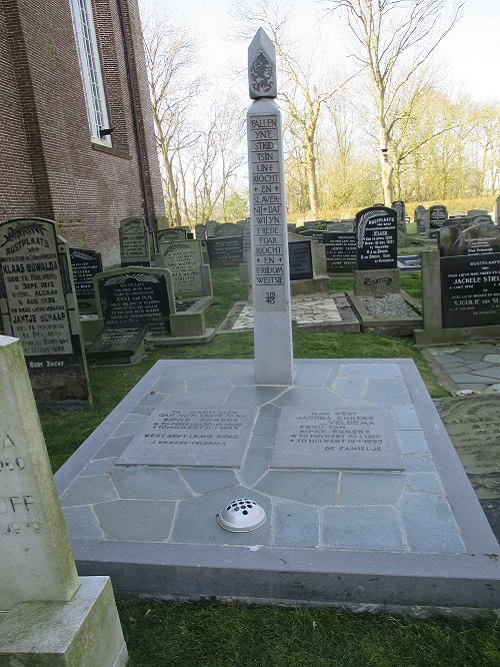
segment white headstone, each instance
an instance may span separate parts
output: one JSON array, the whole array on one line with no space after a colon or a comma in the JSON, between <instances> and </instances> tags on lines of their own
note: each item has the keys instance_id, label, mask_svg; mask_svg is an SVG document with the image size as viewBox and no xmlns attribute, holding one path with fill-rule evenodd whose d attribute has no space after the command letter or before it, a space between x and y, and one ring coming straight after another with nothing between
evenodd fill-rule
<instances>
[{"instance_id":1,"label":"white headstone","mask_svg":"<svg viewBox=\"0 0 500 667\"><path fill-rule=\"evenodd\" d=\"M254 325L255 379L257 385L289 385L293 383L293 357L290 290L283 155L281 111L272 98L277 96L275 47L263 30L259 29L249 48L249 83L250 97L255 100L247 113L248 156L251 200L250 210L252 249L252 278Z\"/></svg>"},{"instance_id":2,"label":"white headstone","mask_svg":"<svg viewBox=\"0 0 500 667\"><path fill-rule=\"evenodd\" d=\"M7 611L23 601L69 601L80 587L59 502L21 346L19 339L0 336L0 550L2 557L0 584L0 611Z\"/></svg>"}]
</instances>

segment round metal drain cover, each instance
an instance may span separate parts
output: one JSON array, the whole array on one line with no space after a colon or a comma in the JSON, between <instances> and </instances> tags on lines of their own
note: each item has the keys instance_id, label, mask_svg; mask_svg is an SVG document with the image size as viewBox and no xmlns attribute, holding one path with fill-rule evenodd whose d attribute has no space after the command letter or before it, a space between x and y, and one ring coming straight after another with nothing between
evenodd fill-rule
<instances>
[{"instance_id":1,"label":"round metal drain cover","mask_svg":"<svg viewBox=\"0 0 500 667\"><path fill-rule=\"evenodd\" d=\"M219 525L226 530L233 532L248 532L256 529L263 525L266 519L265 510L255 502L244 498L233 500L219 513L218 518Z\"/></svg>"}]
</instances>

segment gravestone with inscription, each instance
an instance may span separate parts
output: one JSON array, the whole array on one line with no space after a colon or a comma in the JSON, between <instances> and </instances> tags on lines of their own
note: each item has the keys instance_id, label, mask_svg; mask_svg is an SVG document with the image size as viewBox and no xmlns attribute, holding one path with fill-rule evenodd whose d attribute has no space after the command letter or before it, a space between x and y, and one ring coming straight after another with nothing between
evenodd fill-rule
<instances>
[{"instance_id":1,"label":"gravestone with inscription","mask_svg":"<svg viewBox=\"0 0 500 667\"><path fill-rule=\"evenodd\" d=\"M252 246L252 286L254 317L255 380L258 385L289 385L293 383L293 359L290 282L287 235L281 112L274 100L277 96L276 62L274 45L263 30L259 29L249 47L248 56L250 97L254 100L247 113L248 159L250 183L250 211ZM270 341L280 342L271 351Z\"/></svg>"},{"instance_id":2,"label":"gravestone with inscription","mask_svg":"<svg viewBox=\"0 0 500 667\"><path fill-rule=\"evenodd\" d=\"M90 401L90 393L84 348L79 325L78 311L67 244L57 233L56 224L52 221L36 218L22 218L0 223L0 306L6 334L21 339L36 400L42 403L72 401Z\"/></svg>"},{"instance_id":3,"label":"gravestone with inscription","mask_svg":"<svg viewBox=\"0 0 500 667\"><path fill-rule=\"evenodd\" d=\"M227 237L231 237L238 236L242 234L242 226L235 223L224 222L226 223L220 223L216 225L214 232L215 238Z\"/></svg>"},{"instance_id":4,"label":"gravestone with inscription","mask_svg":"<svg viewBox=\"0 0 500 667\"><path fill-rule=\"evenodd\" d=\"M80 313L95 313L97 308L93 284L93 276L103 271L102 259L100 253L89 249L75 248L69 248L72 272L77 300Z\"/></svg>"},{"instance_id":5,"label":"gravestone with inscription","mask_svg":"<svg viewBox=\"0 0 500 667\"><path fill-rule=\"evenodd\" d=\"M233 236L207 237L206 244L210 267L213 268L233 268L237 267L242 263L244 258L243 247L243 235Z\"/></svg>"},{"instance_id":6,"label":"gravestone with inscription","mask_svg":"<svg viewBox=\"0 0 500 667\"><path fill-rule=\"evenodd\" d=\"M327 269L327 273L354 273L357 267L356 236L354 232L330 232L327 236L325 245Z\"/></svg>"},{"instance_id":7,"label":"gravestone with inscription","mask_svg":"<svg viewBox=\"0 0 500 667\"><path fill-rule=\"evenodd\" d=\"M99 315L104 319L105 324L118 325L140 325L147 324L151 333L162 335L170 333L170 318L171 312L175 312L175 303L172 280L169 270L157 268L150 268L128 267L128 268L108 271L98 274L94 278L95 289L98 296Z\"/></svg>"},{"instance_id":8,"label":"gravestone with inscription","mask_svg":"<svg viewBox=\"0 0 500 667\"><path fill-rule=\"evenodd\" d=\"M110 667L126 664L127 654L109 577L78 577L57 493L20 342L17 338L0 336L0 465L1 485L0 508L0 544L2 556L2 575L0 579L0 665L30 665L81 664L80 656L99 655L99 664Z\"/></svg>"},{"instance_id":9,"label":"gravestone with inscription","mask_svg":"<svg viewBox=\"0 0 500 667\"><path fill-rule=\"evenodd\" d=\"M357 212L356 218L356 232L357 266L355 274L355 294L380 296L384 294L398 293L400 289L399 271L397 267L397 214L393 209L380 205L376 205Z\"/></svg>"},{"instance_id":10,"label":"gravestone with inscription","mask_svg":"<svg viewBox=\"0 0 500 667\"><path fill-rule=\"evenodd\" d=\"M206 240L207 236L207 234L206 225L200 223L200 224L195 225L195 239L200 240Z\"/></svg>"},{"instance_id":11,"label":"gravestone with inscription","mask_svg":"<svg viewBox=\"0 0 500 667\"><path fill-rule=\"evenodd\" d=\"M124 219L120 223L119 231L121 267L134 266L150 267L150 237L148 228L143 218L136 217Z\"/></svg>"},{"instance_id":12,"label":"gravestone with inscription","mask_svg":"<svg viewBox=\"0 0 500 667\"><path fill-rule=\"evenodd\" d=\"M439 251L434 250L429 253L422 253L422 285L424 328L415 332L415 341L419 344L500 338L500 227L487 222L464 229L448 226L440 230L438 235Z\"/></svg>"},{"instance_id":13,"label":"gravestone with inscription","mask_svg":"<svg viewBox=\"0 0 500 667\"><path fill-rule=\"evenodd\" d=\"M213 295L211 281L210 266L203 263L201 240L187 240L180 241L160 242L158 252L155 257L156 266L169 269L172 275L175 297L180 300L207 297L211 299Z\"/></svg>"},{"instance_id":14,"label":"gravestone with inscription","mask_svg":"<svg viewBox=\"0 0 500 667\"><path fill-rule=\"evenodd\" d=\"M417 233L420 235L425 235L429 228L429 211L422 205L420 205L415 208L414 215L414 222L417 228Z\"/></svg>"},{"instance_id":15,"label":"gravestone with inscription","mask_svg":"<svg viewBox=\"0 0 500 667\"><path fill-rule=\"evenodd\" d=\"M185 228L179 227L175 227L159 230L157 233L157 240L158 244L166 242L173 241L183 240L187 239L187 232Z\"/></svg>"},{"instance_id":16,"label":"gravestone with inscription","mask_svg":"<svg viewBox=\"0 0 500 667\"><path fill-rule=\"evenodd\" d=\"M392 203L392 208L396 211L397 217L397 243L398 247L405 247L407 244L406 210L404 201L398 200Z\"/></svg>"},{"instance_id":17,"label":"gravestone with inscription","mask_svg":"<svg viewBox=\"0 0 500 667\"><path fill-rule=\"evenodd\" d=\"M436 238L438 230L445 226L445 223L448 217L448 212L446 206L441 204L436 204L429 207L429 228L428 233L430 237Z\"/></svg>"}]
</instances>

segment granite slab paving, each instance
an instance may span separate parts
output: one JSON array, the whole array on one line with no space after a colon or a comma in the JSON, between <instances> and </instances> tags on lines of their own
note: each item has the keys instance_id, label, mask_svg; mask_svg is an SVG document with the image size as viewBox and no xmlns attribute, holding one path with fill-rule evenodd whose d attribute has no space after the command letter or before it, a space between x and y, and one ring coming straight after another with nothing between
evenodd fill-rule
<instances>
[{"instance_id":1,"label":"granite slab paving","mask_svg":"<svg viewBox=\"0 0 500 667\"><path fill-rule=\"evenodd\" d=\"M422 351L433 367L438 370L444 385L450 392L467 391L494 393L500 392L500 344L492 342L479 344L444 346L429 347Z\"/></svg>"},{"instance_id":2,"label":"granite slab paving","mask_svg":"<svg viewBox=\"0 0 500 667\"><path fill-rule=\"evenodd\" d=\"M293 386L255 386L253 360L161 360L153 367L56 474L56 482L80 575L109 574L117 591L161 597L196 599L209 596L249 601L312 604L371 604L499 608L500 549L433 403L412 360L319 360L296 360ZM216 516L238 498L250 498L265 510L267 519L260 528L247 532L229 532L220 527ZM280 440L283 447L295 438L303 439L311 460L299 468L300 450L294 445L290 459L280 455L279 466L273 465L273 453ZM237 455L228 467L222 455L210 458L218 448ZM213 423L214 411L225 429L225 436L217 439L218 425ZM162 441L175 453L171 464L161 450ZM208 439L200 440L198 431L205 422ZM230 436L239 437L236 451ZM144 443L144 458L136 456ZM349 451L357 465L349 465Z\"/></svg>"},{"instance_id":3,"label":"granite slab paving","mask_svg":"<svg viewBox=\"0 0 500 667\"><path fill-rule=\"evenodd\" d=\"M294 295L291 300L292 312L292 322L295 327L312 331L323 331L338 330L357 333L360 331L360 324L346 298L343 294L310 294L306 295ZM236 302L217 331L217 333L239 333L247 331L253 331L253 308L251 303L245 302Z\"/></svg>"}]
</instances>

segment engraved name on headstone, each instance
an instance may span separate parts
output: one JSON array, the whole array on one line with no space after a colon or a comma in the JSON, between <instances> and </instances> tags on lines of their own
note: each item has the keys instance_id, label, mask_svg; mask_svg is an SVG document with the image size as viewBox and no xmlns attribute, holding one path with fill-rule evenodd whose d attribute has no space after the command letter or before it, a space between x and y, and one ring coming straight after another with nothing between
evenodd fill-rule
<instances>
[{"instance_id":1,"label":"engraved name on headstone","mask_svg":"<svg viewBox=\"0 0 500 667\"><path fill-rule=\"evenodd\" d=\"M36 399L45 402L72 400L88 401L90 397L83 343L80 335L77 306L72 279L67 243L57 234L56 225L52 220L22 218L0 223L0 306L5 329L7 334L21 339Z\"/></svg>"},{"instance_id":2,"label":"engraved name on headstone","mask_svg":"<svg viewBox=\"0 0 500 667\"><path fill-rule=\"evenodd\" d=\"M122 267L131 266L150 266L149 232L145 222L142 218L135 217L125 219L120 222L119 232L121 264Z\"/></svg>"},{"instance_id":3,"label":"engraved name on headstone","mask_svg":"<svg viewBox=\"0 0 500 667\"><path fill-rule=\"evenodd\" d=\"M185 240L165 243L163 242L159 244L159 254L163 261L163 266L171 271L175 294L178 298L199 296L203 294L203 285L201 269L203 262L201 242L196 240Z\"/></svg>"},{"instance_id":4,"label":"engraved name on headstone","mask_svg":"<svg viewBox=\"0 0 500 667\"><path fill-rule=\"evenodd\" d=\"M397 267L397 227L396 223L397 213L391 208L378 205L358 211L356 217L357 256L358 254L357 266L358 270L392 269Z\"/></svg>"},{"instance_id":5,"label":"engraved name on headstone","mask_svg":"<svg viewBox=\"0 0 500 667\"><path fill-rule=\"evenodd\" d=\"M285 407L282 411L271 462L271 468L386 470L403 470L403 465L389 411L382 408L376 409L364 409L316 410Z\"/></svg>"},{"instance_id":6,"label":"engraved name on headstone","mask_svg":"<svg viewBox=\"0 0 500 667\"><path fill-rule=\"evenodd\" d=\"M116 465L197 466L234 467L241 466L255 416L255 409L202 409L171 409L161 406L146 422L118 460Z\"/></svg>"}]
</instances>

